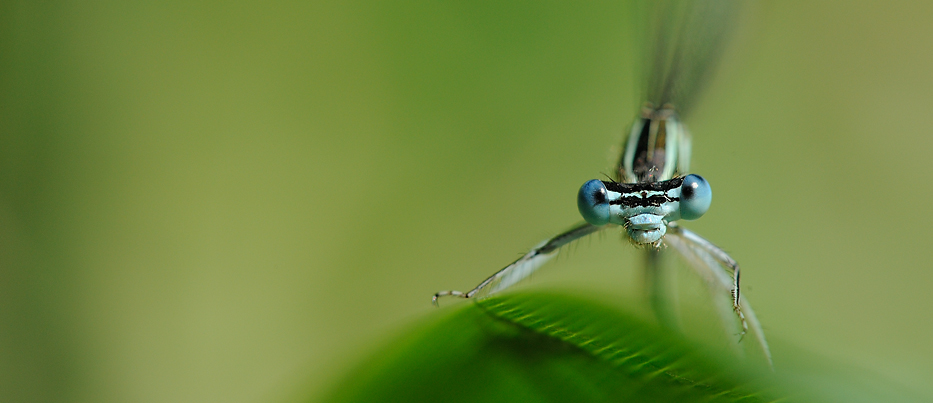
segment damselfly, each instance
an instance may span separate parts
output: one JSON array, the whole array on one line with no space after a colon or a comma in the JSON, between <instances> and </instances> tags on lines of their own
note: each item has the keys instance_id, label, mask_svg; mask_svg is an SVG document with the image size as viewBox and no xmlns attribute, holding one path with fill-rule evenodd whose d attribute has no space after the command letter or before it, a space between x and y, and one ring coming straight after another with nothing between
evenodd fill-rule
<instances>
[{"instance_id":1,"label":"damselfly","mask_svg":"<svg viewBox=\"0 0 933 403\"><path fill-rule=\"evenodd\" d=\"M468 292L442 291L434 295L432 302L436 304L439 297L452 296L467 298L488 296L513 285L528 276L555 255L561 247L591 234L611 228L622 228L630 242L646 251L646 269L652 305L661 322L671 322L661 282L656 279L661 269L658 258L667 246L679 252L716 295L731 296L731 307L741 335L751 331L760 345L766 358L770 363L770 353L760 325L749 303L740 296L740 266L722 249L678 224L678 220L695 220L704 214L710 206L712 195L710 185L700 175L688 174L692 138L681 120L689 111L718 58L727 34L734 24L737 16L736 4L722 1L696 2L654 2L636 25L646 33L642 84L644 88L642 95L643 105L627 137L611 181L590 180L581 187L577 197L578 208L585 221L558 235L545 241Z\"/></svg>"}]
</instances>

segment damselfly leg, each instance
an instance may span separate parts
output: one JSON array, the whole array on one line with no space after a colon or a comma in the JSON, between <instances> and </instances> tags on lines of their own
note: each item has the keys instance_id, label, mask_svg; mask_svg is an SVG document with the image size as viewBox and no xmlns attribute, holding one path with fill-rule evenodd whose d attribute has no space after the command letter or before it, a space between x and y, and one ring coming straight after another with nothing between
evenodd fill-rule
<instances>
[{"instance_id":1,"label":"damselfly leg","mask_svg":"<svg viewBox=\"0 0 933 403\"><path fill-rule=\"evenodd\" d=\"M438 306L438 298L446 296L453 296L463 298L470 298L488 295L509 287L531 275L535 271L556 255L561 247L605 228L605 226L596 226L583 222L562 233L543 242L514 262L505 267L486 279L470 291L464 292L452 290L438 292L432 298L432 303Z\"/></svg>"}]
</instances>

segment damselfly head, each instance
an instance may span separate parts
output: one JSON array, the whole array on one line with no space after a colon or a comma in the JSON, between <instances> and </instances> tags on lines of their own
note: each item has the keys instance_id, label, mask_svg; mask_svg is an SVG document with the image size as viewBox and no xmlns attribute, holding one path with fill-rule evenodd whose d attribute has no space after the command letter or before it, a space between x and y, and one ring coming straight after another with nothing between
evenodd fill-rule
<instances>
[{"instance_id":1,"label":"damselfly head","mask_svg":"<svg viewBox=\"0 0 933 403\"><path fill-rule=\"evenodd\" d=\"M702 216L709 208L711 201L711 189L707 181L698 175L691 174L659 182L625 183L590 180L583 185L578 193L578 209L585 220L592 225L600 226L614 224L623 226L632 242L637 245L650 245L657 244L665 234L668 223L682 219L693 220Z\"/></svg>"}]
</instances>

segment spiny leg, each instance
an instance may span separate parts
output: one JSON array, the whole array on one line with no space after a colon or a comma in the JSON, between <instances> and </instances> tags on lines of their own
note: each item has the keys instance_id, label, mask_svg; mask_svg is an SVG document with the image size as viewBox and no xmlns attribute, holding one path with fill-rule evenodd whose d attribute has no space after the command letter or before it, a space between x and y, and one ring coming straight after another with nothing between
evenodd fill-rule
<instances>
[{"instance_id":1,"label":"spiny leg","mask_svg":"<svg viewBox=\"0 0 933 403\"><path fill-rule=\"evenodd\" d=\"M747 300L740 306L739 275L739 266L727 253L693 232L671 223L665 239L665 243L677 249L686 259L699 275L708 279L710 284L715 284L721 288L730 290L733 302L733 310L740 320L744 335L750 328L758 342L768 363L773 366L769 348L759 321ZM715 270L716 265L724 270ZM731 280L727 274L732 274Z\"/></svg>"},{"instance_id":2,"label":"spiny leg","mask_svg":"<svg viewBox=\"0 0 933 403\"><path fill-rule=\"evenodd\" d=\"M715 310L722 321L723 327L729 337L736 334L731 329L737 317L744 330L746 324L741 322L744 316L736 313L733 304L732 298L727 302L719 297L721 292L730 290L728 276L719 268L719 264L691 244L678 233L668 233L665 237L665 244L676 249L688 265L704 282L709 290ZM736 349L737 354L742 350ZM740 331L740 337L744 334Z\"/></svg>"},{"instance_id":3,"label":"spiny leg","mask_svg":"<svg viewBox=\"0 0 933 403\"><path fill-rule=\"evenodd\" d=\"M732 281L731 292L734 310L742 318L743 326L743 333L748 330L739 304L740 298L740 268L737 262L723 250L693 232L676 225L676 231L695 247L701 249L719 264L732 274Z\"/></svg>"},{"instance_id":4,"label":"spiny leg","mask_svg":"<svg viewBox=\"0 0 933 403\"><path fill-rule=\"evenodd\" d=\"M558 235L543 242L520 258L486 279L470 291L464 292L451 290L438 292L432 298L432 304L438 305L437 301L439 297L450 296L465 298L471 298L479 295L485 296L505 289L529 276L557 253L560 247L596 232L607 226L595 226L584 222L576 225L570 229Z\"/></svg>"}]
</instances>

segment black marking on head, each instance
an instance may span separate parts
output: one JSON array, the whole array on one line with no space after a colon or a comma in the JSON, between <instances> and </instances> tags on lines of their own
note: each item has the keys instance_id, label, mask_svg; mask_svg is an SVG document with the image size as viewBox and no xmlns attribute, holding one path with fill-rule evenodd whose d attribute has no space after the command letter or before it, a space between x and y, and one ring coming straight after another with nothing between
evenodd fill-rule
<instances>
[{"instance_id":1,"label":"black marking on head","mask_svg":"<svg viewBox=\"0 0 933 403\"><path fill-rule=\"evenodd\" d=\"M658 207L665 203L681 200L680 198L670 197L664 194L649 196L648 198L633 196L627 196L610 202L609 205L623 205L629 207Z\"/></svg>"},{"instance_id":2,"label":"black marking on head","mask_svg":"<svg viewBox=\"0 0 933 403\"><path fill-rule=\"evenodd\" d=\"M626 183L610 182L602 181L608 190L620 193L631 193L645 191L659 191L664 192L682 186L685 177L677 177L666 181L656 182Z\"/></svg>"},{"instance_id":3,"label":"black marking on head","mask_svg":"<svg viewBox=\"0 0 933 403\"><path fill-rule=\"evenodd\" d=\"M657 207L665 203L679 201L680 198L667 196L666 192L682 186L685 177L679 177L670 180L659 182L650 182L627 184L612 182L603 182L608 190L624 194L641 193L643 197L635 196L624 196L616 200L610 201L610 205L622 205L632 207ZM661 192L663 193L645 197L643 196L649 191L656 192Z\"/></svg>"}]
</instances>

